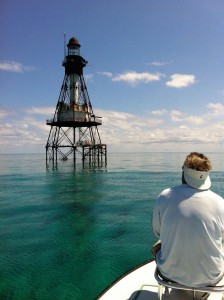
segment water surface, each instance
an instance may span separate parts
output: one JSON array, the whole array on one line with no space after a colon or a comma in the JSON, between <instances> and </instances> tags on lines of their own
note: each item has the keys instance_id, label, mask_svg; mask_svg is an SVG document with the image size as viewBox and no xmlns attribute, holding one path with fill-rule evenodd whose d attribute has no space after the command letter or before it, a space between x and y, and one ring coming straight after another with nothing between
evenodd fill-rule
<instances>
[{"instance_id":1,"label":"water surface","mask_svg":"<svg viewBox=\"0 0 224 300\"><path fill-rule=\"evenodd\" d=\"M95 168L83 167L80 161L74 166L71 160L58 163L57 167L50 165L46 168L45 161L45 155L0 155L0 299L12 300L92 300L110 283L129 269L151 257L150 248L156 238L152 233L151 220L154 202L158 195L164 188L180 184L181 180L181 167L186 154L180 153L138 153L132 154L109 154L107 166ZM212 159L214 165L211 177L213 182L212 189L224 196L223 175L223 156L213 153L208 156Z\"/></svg>"}]
</instances>

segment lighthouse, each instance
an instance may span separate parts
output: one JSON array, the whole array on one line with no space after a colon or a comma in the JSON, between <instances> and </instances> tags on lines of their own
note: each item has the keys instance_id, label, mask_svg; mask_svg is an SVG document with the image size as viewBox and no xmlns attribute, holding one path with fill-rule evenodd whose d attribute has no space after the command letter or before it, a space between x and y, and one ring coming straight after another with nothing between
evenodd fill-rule
<instances>
[{"instance_id":1,"label":"lighthouse","mask_svg":"<svg viewBox=\"0 0 224 300\"><path fill-rule=\"evenodd\" d=\"M65 73L54 115L52 119L46 121L47 125L51 126L46 146L46 162L52 161L54 163L60 160L66 160L70 157L72 157L75 163L77 156L80 156L83 162L87 161L91 164L101 164L107 161L107 146L101 142L98 126L102 125L102 117L97 116L94 114L83 75L83 69L88 63L80 54L80 42L74 37L72 37L67 45L67 53L65 52L65 56L62 65L65 69Z\"/></svg>"}]
</instances>

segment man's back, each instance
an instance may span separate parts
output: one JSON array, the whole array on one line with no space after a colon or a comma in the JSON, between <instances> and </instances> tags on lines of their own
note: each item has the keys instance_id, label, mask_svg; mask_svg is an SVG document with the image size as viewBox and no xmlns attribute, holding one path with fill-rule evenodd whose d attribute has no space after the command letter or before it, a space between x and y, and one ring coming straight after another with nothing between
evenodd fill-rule
<instances>
[{"instance_id":1,"label":"man's back","mask_svg":"<svg viewBox=\"0 0 224 300\"><path fill-rule=\"evenodd\" d=\"M224 256L222 248L222 242L224 239L224 199L209 190L198 190L186 184L170 189L164 190L160 195L155 204L153 216L153 227L154 231L160 239L162 244L162 249L157 254L157 265L164 276L182 284L188 285L194 287L216 283L223 276L224 264Z\"/></svg>"}]
</instances>

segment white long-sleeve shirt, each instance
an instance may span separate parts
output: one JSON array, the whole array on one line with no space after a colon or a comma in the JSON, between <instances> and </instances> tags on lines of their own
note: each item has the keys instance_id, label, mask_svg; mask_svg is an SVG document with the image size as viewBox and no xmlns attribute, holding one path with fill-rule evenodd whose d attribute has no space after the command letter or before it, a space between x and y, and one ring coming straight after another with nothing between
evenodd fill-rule
<instances>
[{"instance_id":1,"label":"white long-sleeve shirt","mask_svg":"<svg viewBox=\"0 0 224 300\"><path fill-rule=\"evenodd\" d=\"M223 276L224 270L224 252L223 248L224 240L224 199L210 190L202 191L192 188L186 184L184 184L176 187L164 190L159 196L155 204L153 215L153 228L156 235L160 238L162 245L161 249L157 254L156 260L161 273L166 277L178 283L193 287L205 286L216 283Z\"/></svg>"}]
</instances>

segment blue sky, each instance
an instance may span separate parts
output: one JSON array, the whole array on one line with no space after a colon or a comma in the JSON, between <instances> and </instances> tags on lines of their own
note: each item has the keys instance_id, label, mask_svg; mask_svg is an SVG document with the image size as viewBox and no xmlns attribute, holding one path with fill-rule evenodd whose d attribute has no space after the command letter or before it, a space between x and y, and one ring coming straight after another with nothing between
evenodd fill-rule
<instances>
[{"instance_id":1,"label":"blue sky","mask_svg":"<svg viewBox=\"0 0 224 300\"><path fill-rule=\"evenodd\" d=\"M61 64L64 56L64 31L67 41L74 35L81 43L81 54L88 62L88 66L83 70L90 98L95 114L102 116L103 125L99 127L102 142L107 144L109 152L132 151L200 151L205 153L215 151L223 151L224 137L224 20L224 0L57 0L2 0L0 5L1 39L0 62L0 118L1 124L0 153L33 153L45 151L45 146L50 128L45 121L53 116L64 75L64 69Z\"/></svg>"}]
</instances>

